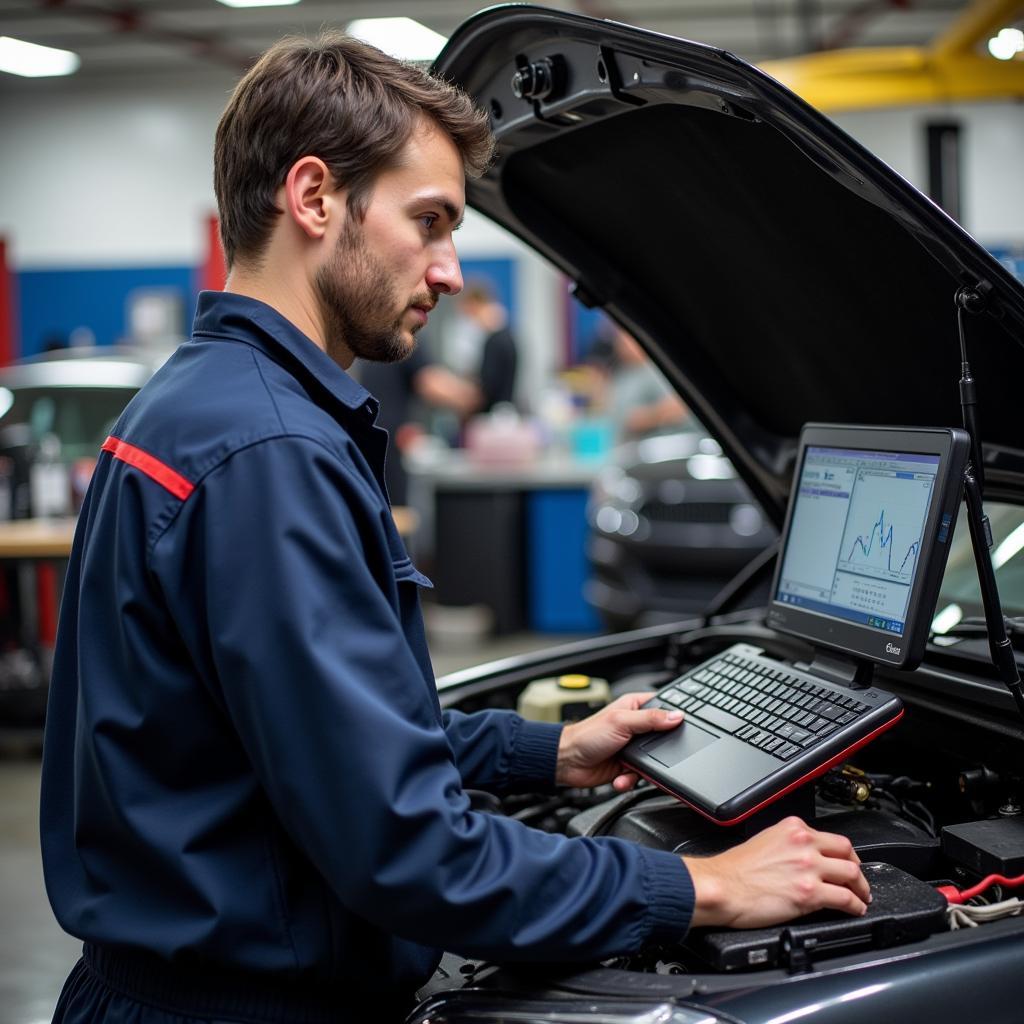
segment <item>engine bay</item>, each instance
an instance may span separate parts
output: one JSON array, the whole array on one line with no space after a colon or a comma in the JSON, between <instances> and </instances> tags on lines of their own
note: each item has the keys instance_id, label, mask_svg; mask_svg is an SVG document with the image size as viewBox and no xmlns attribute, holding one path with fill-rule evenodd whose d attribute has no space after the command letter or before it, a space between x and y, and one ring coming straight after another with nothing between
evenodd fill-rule
<instances>
[{"instance_id":1,"label":"engine bay","mask_svg":"<svg viewBox=\"0 0 1024 1024\"><path fill-rule=\"evenodd\" d=\"M1020 728L976 663L929 660L913 673L888 673L879 683L898 692L908 709L904 721L853 756L740 826L718 826L646 781L624 795L605 788L502 797L472 792L474 809L508 816L545 831L574 836L611 836L692 858L718 853L793 812L819 829L848 836L859 856L876 898L862 920L826 911L758 932L694 930L678 943L653 947L591 966L631 974L689 976L698 987L709 988L776 979L849 962L849 958L875 959L943 937L947 942L1023 911L1024 877L1024 817L1019 770ZM734 642L757 643L779 657L800 658L807 652L748 617L745 621L673 633L622 654L611 647L584 663L555 662L555 670L600 674L608 681L608 700L630 692L651 692ZM519 672L502 685L499 677L464 700L448 700L446 705L472 711L484 707L514 707L527 678ZM452 983L507 986L524 969L457 959ZM568 705L567 719L580 715L579 705ZM979 686L986 688L987 700L977 700ZM534 675L548 667L538 663Z\"/></svg>"}]
</instances>

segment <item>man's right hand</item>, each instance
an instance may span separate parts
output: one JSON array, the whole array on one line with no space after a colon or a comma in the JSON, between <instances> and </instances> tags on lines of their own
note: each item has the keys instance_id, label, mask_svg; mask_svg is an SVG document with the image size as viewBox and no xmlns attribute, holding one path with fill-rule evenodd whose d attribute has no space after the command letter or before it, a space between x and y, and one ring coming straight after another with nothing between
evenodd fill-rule
<instances>
[{"instance_id":1,"label":"man's right hand","mask_svg":"<svg viewBox=\"0 0 1024 1024\"><path fill-rule=\"evenodd\" d=\"M683 858L695 885L696 903L691 926L765 927L825 908L841 910L857 916L864 914L870 897L868 884L860 868L860 862L848 838L814 830L797 817L787 818L724 853L704 858Z\"/></svg>"}]
</instances>

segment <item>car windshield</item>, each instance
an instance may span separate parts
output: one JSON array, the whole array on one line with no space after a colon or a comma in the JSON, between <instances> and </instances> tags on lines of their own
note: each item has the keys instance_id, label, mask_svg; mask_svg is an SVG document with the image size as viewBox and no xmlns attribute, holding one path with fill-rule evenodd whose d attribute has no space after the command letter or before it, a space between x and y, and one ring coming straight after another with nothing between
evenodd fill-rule
<instances>
[{"instance_id":1,"label":"car windshield","mask_svg":"<svg viewBox=\"0 0 1024 1024\"><path fill-rule=\"evenodd\" d=\"M991 555L1004 614L1013 616L1024 615L1024 507L1005 503L987 502L985 508L991 524L993 543ZM964 618L983 615L983 609L976 566L967 523L966 511L962 506L955 530L938 602L934 629L938 632L946 632Z\"/></svg>"},{"instance_id":2,"label":"car windshield","mask_svg":"<svg viewBox=\"0 0 1024 1024\"><path fill-rule=\"evenodd\" d=\"M29 425L32 440L37 442L47 435L56 435L61 444L61 458L65 461L82 457L95 456L113 424L137 389L124 387L38 387L16 389L8 392L9 409L0 417L0 428L15 424Z\"/></svg>"}]
</instances>

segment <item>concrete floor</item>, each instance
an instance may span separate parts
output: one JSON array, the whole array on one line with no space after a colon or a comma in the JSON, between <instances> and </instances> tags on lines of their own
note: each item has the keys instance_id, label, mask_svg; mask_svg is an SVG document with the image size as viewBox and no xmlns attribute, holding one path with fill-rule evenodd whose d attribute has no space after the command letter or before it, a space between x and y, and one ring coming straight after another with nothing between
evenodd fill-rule
<instances>
[{"instance_id":1,"label":"concrete floor","mask_svg":"<svg viewBox=\"0 0 1024 1024\"><path fill-rule=\"evenodd\" d=\"M78 957L81 944L61 931L53 918L45 895L39 855L38 820L39 760L32 755L20 754L0 760L0 904L4 926L0 931L0 1023L5 1024L42 1024L49 1021L64 978Z\"/></svg>"},{"instance_id":2,"label":"concrete floor","mask_svg":"<svg viewBox=\"0 0 1024 1024\"><path fill-rule=\"evenodd\" d=\"M53 1008L66 975L79 956L80 942L63 933L53 918L45 894L39 857L38 826L39 758L29 745L14 743L0 757L0 923L0 1024L42 1024L51 1020ZM434 666L438 676L461 668L558 643L562 638L533 635L523 635L491 641L474 649L434 651Z\"/></svg>"}]
</instances>

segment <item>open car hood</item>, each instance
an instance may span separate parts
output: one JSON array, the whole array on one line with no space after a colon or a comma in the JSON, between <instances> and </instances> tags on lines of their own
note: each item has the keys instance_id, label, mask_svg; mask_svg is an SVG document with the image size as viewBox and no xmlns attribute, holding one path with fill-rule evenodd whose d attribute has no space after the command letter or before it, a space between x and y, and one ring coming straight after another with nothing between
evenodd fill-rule
<instances>
[{"instance_id":1,"label":"open car hood","mask_svg":"<svg viewBox=\"0 0 1024 1024\"><path fill-rule=\"evenodd\" d=\"M965 318L971 368L978 382L989 495L1024 495L1024 441L1018 392L1024 377L1024 287L939 208L830 121L762 72L726 51L606 21L519 4L486 10L461 26L440 55L434 69L469 92L490 113L499 148L486 177L468 184L468 203L533 246L574 280L580 300L601 307L634 332L721 444L776 523L782 519L798 432L805 421L958 426L960 361L954 295L964 285L977 291L984 309Z\"/></svg>"}]
</instances>

